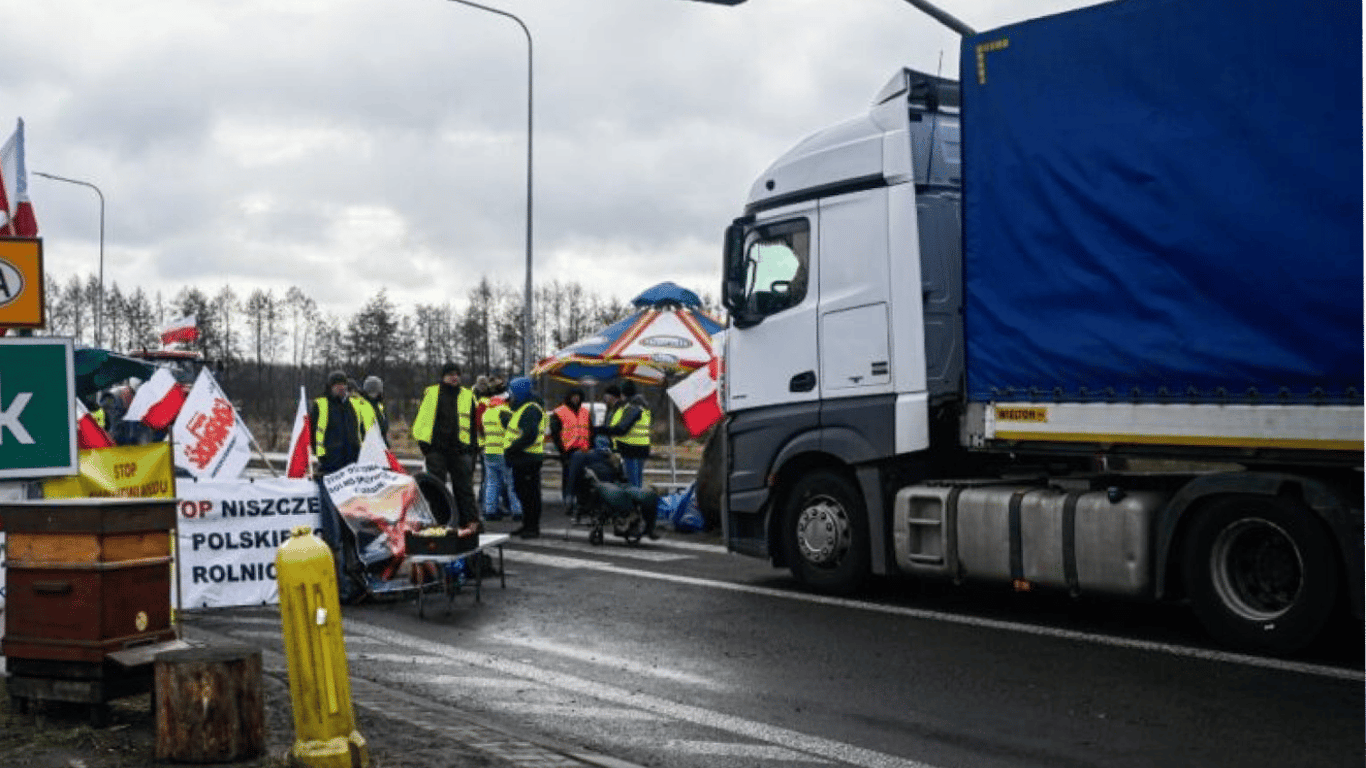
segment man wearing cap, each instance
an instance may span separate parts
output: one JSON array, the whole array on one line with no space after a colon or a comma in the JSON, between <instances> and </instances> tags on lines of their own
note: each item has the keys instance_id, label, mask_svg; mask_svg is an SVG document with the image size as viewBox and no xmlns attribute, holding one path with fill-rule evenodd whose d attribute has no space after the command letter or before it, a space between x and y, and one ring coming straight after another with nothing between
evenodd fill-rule
<instances>
[{"instance_id":1,"label":"man wearing cap","mask_svg":"<svg viewBox=\"0 0 1366 768\"><path fill-rule=\"evenodd\" d=\"M637 391L634 383L628 380L620 389L620 398L608 397L609 409L606 426L598 432L612 439L614 449L621 457L628 482L636 488L642 488L644 467L650 455L650 433L652 417L646 401Z\"/></svg>"},{"instance_id":2,"label":"man wearing cap","mask_svg":"<svg viewBox=\"0 0 1366 768\"><path fill-rule=\"evenodd\" d=\"M547 419L544 408L535 396L530 378L518 377L509 383L510 411L505 417L505 441L504 460L512 472L514 491L520 500L524 524L510 533L523 538L535 538L539 536L542 507L541 476L541 465L544 455L544 437Z\"/></svg>"},{"instance_id":3,"label":"man wearing cap","mask_svg":"<svg viewBox=\"0 0 1366 768\"><path fill-rule=\"evenodd\" d=\"M459 517L459 526L464 527L480 519L472 484L474 460L477 449L477 432L476 401L471 389L461 386L461 368L451 361L443 366L439 383L427 387L412 426L412 434L423 453L427 471L441 480L450 482Z\"/></svg>"},{"instance_id":4,"label":"man wearing cap","mask_svg":"<svg viewBox=\"0 0 1366 768\"><path fill-rule=\"evenodd\" d=\"M369 421L349 396L347 375L340 371L334 371L329 375L326 393L310 403L310 422L313 426L312 435L313 450L318 462L318 468L321 474L329 474L353 463L358 459L365 429L369 428Z\"/></svg>"}]
</instances>

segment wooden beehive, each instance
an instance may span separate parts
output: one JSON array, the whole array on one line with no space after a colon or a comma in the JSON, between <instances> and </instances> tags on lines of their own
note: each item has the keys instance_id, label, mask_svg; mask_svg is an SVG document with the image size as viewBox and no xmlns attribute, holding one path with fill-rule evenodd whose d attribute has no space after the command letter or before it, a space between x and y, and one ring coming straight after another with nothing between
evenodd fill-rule
<instances>
[{"instance_id":1,"label":"wooden beehive","mask_svg":"<svg viewBox=\"0 0 1366 768\"><path fill-rule=\"evenodd\" d=\"M7 534L5 635L2 648L6 658L102 663L106 654L175 637L171 622L170 585L172 566L170 538L175 529L175 501L167 499L79 499L6 503L0 506L0 526Z\"/></svg>"}]
</instances>

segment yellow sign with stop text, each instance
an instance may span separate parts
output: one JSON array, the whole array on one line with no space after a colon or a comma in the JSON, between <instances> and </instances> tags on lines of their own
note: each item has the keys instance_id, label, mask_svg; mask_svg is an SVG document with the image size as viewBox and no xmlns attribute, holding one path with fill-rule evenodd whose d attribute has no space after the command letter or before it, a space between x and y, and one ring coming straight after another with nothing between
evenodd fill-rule
<instances>
[{"instance_id":1,"label":"yellow sign with stop text","mask_svg":"<svg viewBox=\"0 0 1366 768\"><path fill-rule=\"evenodd\" d=\"M45 310L41 239L22 239L0 238L0 327L28 328L45 329Z\"/></svg>"},{"instance_id":2,"label":"yellow sign with stop text","mask_svg":"<svg viewBox=\"0 0 1366 768\"><path fill-rule=\"evenodd\" d=\"M79 475L43 481L43 498L129 497L175 497L175 486L169 442L159 442L138 446L120 446L79 451Z\"/></svg>"}]
</instances>

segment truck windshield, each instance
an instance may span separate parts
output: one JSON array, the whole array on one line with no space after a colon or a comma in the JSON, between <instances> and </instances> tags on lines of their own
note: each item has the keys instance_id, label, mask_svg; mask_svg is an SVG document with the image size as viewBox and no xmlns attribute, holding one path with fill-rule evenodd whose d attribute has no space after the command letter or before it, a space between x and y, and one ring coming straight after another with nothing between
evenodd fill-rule
<instances>
[{"instance_id":1,"label":"truck windshield","mask_svg":"<svg viewBox=\"0 0 1366 768\"><path fill-rule=\"evenodd\" d=\"M809 225L804 218L759 226L752 231L746 247L747 272L743 305L756 322L760 319L800 304L807 292L809 261Z\"/></svg>"}]
</instances>

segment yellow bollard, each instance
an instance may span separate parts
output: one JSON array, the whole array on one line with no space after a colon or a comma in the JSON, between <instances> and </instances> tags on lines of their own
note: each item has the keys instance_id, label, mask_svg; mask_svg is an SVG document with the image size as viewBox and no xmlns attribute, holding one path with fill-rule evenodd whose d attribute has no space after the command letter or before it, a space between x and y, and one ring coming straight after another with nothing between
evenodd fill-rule
<instances>
[{"instance_id":1,"label":"yellow bollard","mask_svg":"<svg viewBox=\"0 0 1366 768\"><path fill-rule=\"evenodd\" d=\"M344 643L334 561L330 548L306 526L294 527L291 539L279 548L276 559L283 637L287 657L296 739L289 753L290 763L315 768L368 768L370 761L367 743L356 728Z\"/></svg>"}]
</instances>

